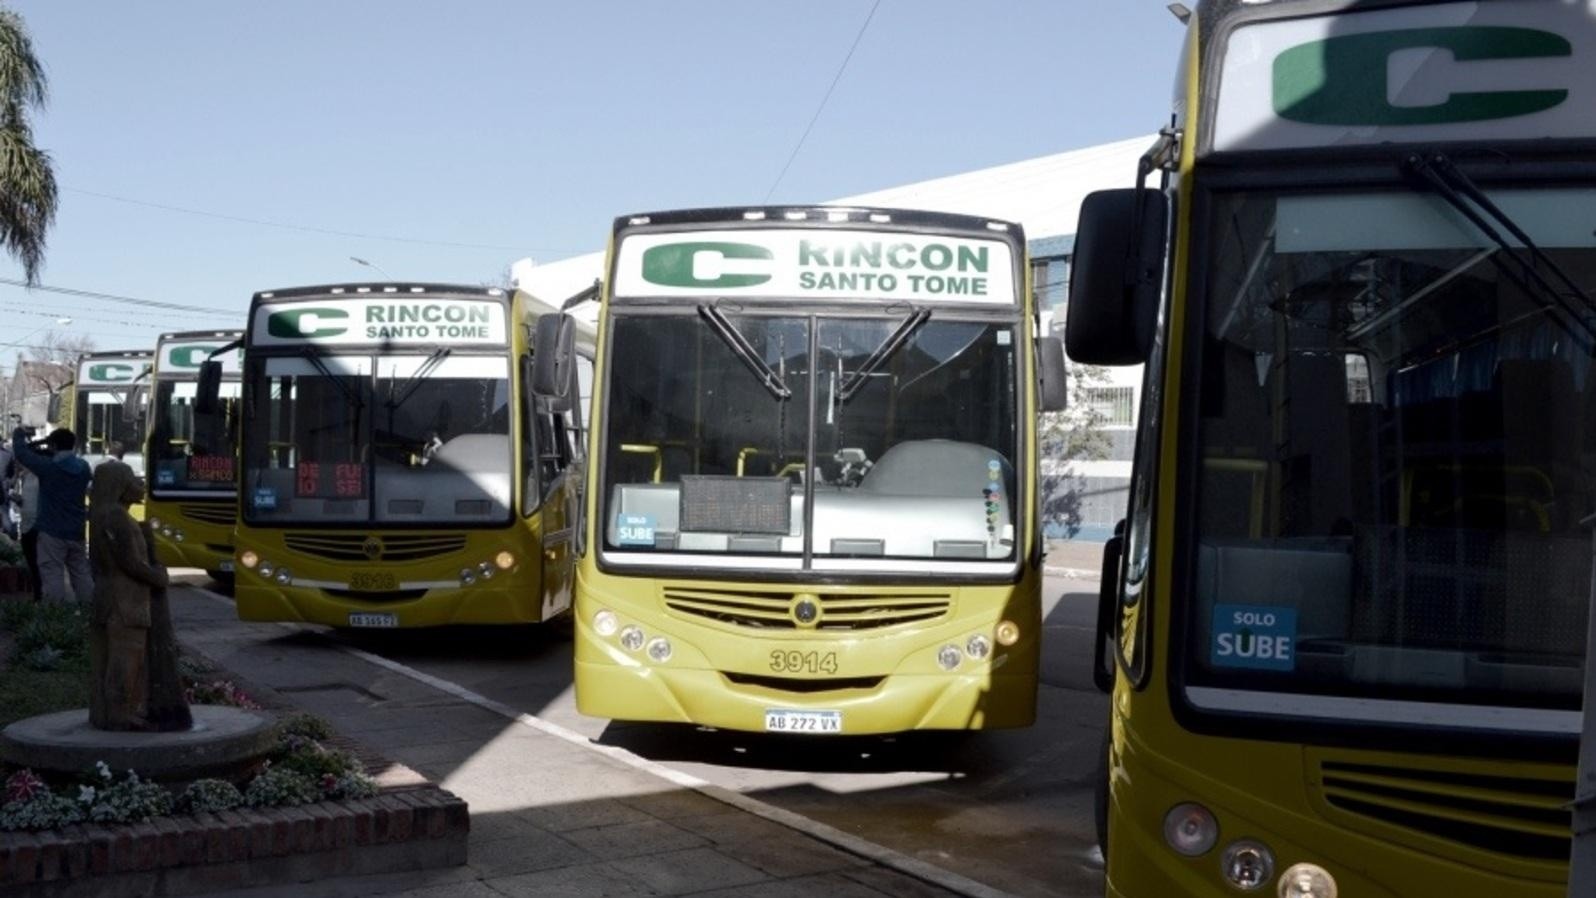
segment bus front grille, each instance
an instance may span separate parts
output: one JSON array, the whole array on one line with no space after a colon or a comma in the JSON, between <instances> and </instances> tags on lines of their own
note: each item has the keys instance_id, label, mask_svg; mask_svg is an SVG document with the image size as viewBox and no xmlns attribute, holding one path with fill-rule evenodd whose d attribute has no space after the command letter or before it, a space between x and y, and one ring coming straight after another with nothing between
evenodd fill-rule
<instances>
[{"instance_id":1,"label":"bus front grille","mask_svg":"<svg viewBox=\"0 0 1596 898\"><path fill-rule=\"evenodd\" d=\"M1320 765L1320 788L1324 799L1331 807L1407 830L1473 848L1536 861L1563 861L1569 857L1572 821L1569 805L1575 793L1572 779L1538 779L1324 760Z\"/></svg>"},{"instance_id":2,"label":"bus front grille","mask_svg":"<svg viewBox=\"0 0 1596 898\"><path fill-rule=\"evenodd\" d=\"M467 537L463 534L393 534L375 537L359 533L289 533L284 536L285 547L293 551L337 561L412 561L452 554L464 549ZM367 541L375 540L375 554Z\"/></svg>"},{"instance_id":3,"label":"bus front grille","mask_svg":"<svg viewBox=\"0 0 1596 898\"><path fill-rule=\"evenodd\" d=\"M874 629L935 620L948 614L952 604L951 596L945 593L862 595L840 594L809 594L819 606L813 629L847 631ZM662 594L669 610L746 628L794 630L800 627L794 608L803 594L787 593L764 593L699 589L666 588Z\"/></svg>"},{"instance_id":4,"label":"bus front grille","mask_svg":"<svg viewBox=\"0 0 1596 898\"><path fill-rule=\"evenodd\" d=\"M813 679L778 677L722 672L722 676L732 684L754 686L773 690L794 693L812 693L875 689L885 678L881 677L827 678Z\"/></svg>"},{"instance_id":5,"label":"bus front grille","mask_svg":"<svg viewBox=\"0 0 1596 898\"><path fill-rule=\"evenodd\" d=\"M178 511L183 517L199 522L223 525L231 525L235 522L236 512L234 504L229 502L217 504L182 504L178 506Z\"/></svg>"}]
</instances>

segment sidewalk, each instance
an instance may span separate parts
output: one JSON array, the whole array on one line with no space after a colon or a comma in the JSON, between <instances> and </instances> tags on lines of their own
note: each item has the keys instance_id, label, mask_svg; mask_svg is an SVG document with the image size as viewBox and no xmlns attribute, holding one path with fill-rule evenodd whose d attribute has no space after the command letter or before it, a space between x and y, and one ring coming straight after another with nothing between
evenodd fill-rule
<instances>
[{"instance_id":1,"label":"sidewalk","mask_svg":"<svg viewBox=\"0 0 1596 898\"><path fill-rule=\"evenodd\" d=\"M1045 557L1044 568L1048 573L1082 579L1100 580L1104 543L1084 540L1050 540L1044 545Z\"/></svg>"},{"instance_id":2,"label":"sidewalk","mask_svg":"<svg viewBox=\"0 0 1596 898\"><path fill-rule=\"evenodd\" d=\"M414 677L399 665L345 651L309 631L236 621L231 605L193 588L174 589L173 611L179 639L245 679L272 688L304 709L327 718L339 732L424 775L468 801L472 814L468 865L440 871L345 878L228 893L236 898L335 898L381 894L419 898L467 898L533 895L586 896L698 895L756 898L923 896L999 895L993 890L794 817L781 823L783 813L720 789L687 788L639 761L561 736L539 721L487 704L447 684ZM924 869L924 879L900 871Z\"/></svg>"}]
</instances>

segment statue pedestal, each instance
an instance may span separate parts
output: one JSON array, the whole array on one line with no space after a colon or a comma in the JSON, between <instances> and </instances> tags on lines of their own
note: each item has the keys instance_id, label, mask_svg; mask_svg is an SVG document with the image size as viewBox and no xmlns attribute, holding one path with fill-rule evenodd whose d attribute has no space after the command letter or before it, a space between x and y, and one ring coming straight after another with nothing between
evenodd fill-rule
<instances>
[{"instance_id":1,"label":"statue pedestal","mask_svg":"<svg viewBox=\"0 0 1596 898\"><path fill-rule=\"evenodd\" d=\"M87 709L51 713L14 722L0 732L0 759L14 766L65 773L81 773L104 761L119 779L130 768L142 778L170 782L209 777L235 779L248 772L274 748L277 734L272 717L265 714L226 706L193 705L194 727L184 732L130 732L97 730L90 725Z\"/></svg>"}]
</instances>

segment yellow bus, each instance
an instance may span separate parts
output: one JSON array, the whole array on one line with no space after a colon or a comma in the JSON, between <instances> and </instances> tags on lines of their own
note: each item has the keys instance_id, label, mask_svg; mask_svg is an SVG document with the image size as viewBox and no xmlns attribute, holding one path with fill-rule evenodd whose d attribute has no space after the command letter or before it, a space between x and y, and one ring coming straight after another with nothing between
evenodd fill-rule
<instances>
[{"instance_id":1,"label":"yellow bus","mask_svg":"<svg viewBox=\"0 0 1596 898\"><path fill-rule=\"evenodd\" d=\"M1063 357L1058 340L1044 341L1050 403L1038 399L1035 308L1028 292L1024 236L1019 225L982 218L886 209L773 207L662 212L616 219L602 300L583 553L577 572L574 691L582 714L623 720L686 722L736 730L827 735L1027 726L1035 716L1042 574L1037 516L1036 419L1061 393Z\"/></svg>"},{"instance_id":2,"label":"yellow bus","mask_svg":"<svg viewBox=\"0 0 1596 898\"><path fill-rule=\"evenodd\" d=\"M157 342L146 409L146 515L154 533L157 559L171 567L197 567L219 580L230 579L234 567L232 538L237 506L237 459L242 331L193 331L161 334ZM196 405L199 372L204 362L214 359L221 367L222 378L218 387L215 408L211 414L199 414Z\"/></svg>"},{"instance_id":3,"label":"yellow bus","mask_svg":"<svg viewBox=\"0 0 1596 898\"><path fill-rule=\"evenodd\" d=\"M1202 4L1190 22L1173 120L1140 170L1162 184L1092 195L1082 209L1065 330L1070 356L1080 363L1147 365L1124 536L1105 551L1099 643L1112 706L1104 785L1108 894L1116 896L1562 896L1566 889L1592 555L1586 517L1596 510L1595 220L1596 20L1591 4L1538 0L1454 3L1216 2Z\"/></svg>"},{"instance_id":4,"label":"yellow bus","mask_svg":"<svg viewBox=\"0 0 1596 898\"><path fill-rule=\"evenodd\" d=\"M151 368L152 356L148 350L92 351L79 357L74 381L62 389L62 403L53 418L76 433L77 451L92 468L118 453L139 478L144 476L144 405L142 399ZM130 509L134 517L143 521L145 510L141 502Z\"/></svg>"},{"instance_id":5,"label":"yellow bus","mask_svg":"<svg viewBox=\"0 0 1596 898\"><path fill-rule=\"evenodd\" d=\"M238 524L235 535L237 609L242 620L310 622L339 627L410 627L541 622L570 608L572 525L581 484L579 403L566 397L536 397L525 387L531 364L529 336L537 316L553 310L524 292L490 288L408 283L305 287L255 294L244 342Z\"/></svg>"}]
</instances>

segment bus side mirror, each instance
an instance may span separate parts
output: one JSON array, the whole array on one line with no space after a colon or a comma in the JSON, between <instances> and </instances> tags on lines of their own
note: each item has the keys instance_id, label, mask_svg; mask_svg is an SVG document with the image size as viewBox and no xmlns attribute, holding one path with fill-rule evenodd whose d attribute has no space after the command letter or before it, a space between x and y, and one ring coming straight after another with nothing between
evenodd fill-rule
<instances>
[{"instance_id":1,"label":"bus side mirror","mask_svg":"<svg viewBox=\"0 0 1596 898\"><path fill-rule=\"evenodd\" d=\"M1064 411L1067 406L1067 374L1062 341L1054 336L1036 338L1036 352L1038 383L1038 393L1041 410L1045 412Z\"/></svg>"},{"instance_id":2,"label":"bus side mirror","mask_svg":"<svg viewBox=\"0 0 1596 898\"><path fill-rule=\"evenodd\" d=\"M220 388L222 377L222 365L220 361L208 360L201 364L198 371L194 404L195 414L208 416L217 414L220 406Z\"/></svg>"},{"instance_id":3,"label":"bus side mirror","mask_svg":"<svg viewBox=\"0 0 1596 898\"><path fill-rule=\"evenodd\" d=\"M54 392L48 398L46 417L47 422L51 424L58 424L60 415L62 410L63 398L61 392Z\"/></svg>"},{"instance_id":4,"label":"bus side mirror","mask_svg":"<svg viewBox=\"0 0 1596 898\"><path fill-rule=\"evenodd\" d=\"M532 391L540 397L562 401L551 403L553 410L563 411L571 390L574 359L575 323L568 315L563 314L541 316L536 322L533 336Z\"/></svg>"},{"instance_id":5,"label":"bus side mirror","mask_svg":"<svg viewBox=\"0 0 1596 898\"><path fill-rule=\"evenodd\" d=\"M1070 359L1086 364L1117 366L1145 363L1151 350L1161 290L1168 219L1168 200L1161 191L1147 187L1093 192L1081 206L1066 315L1066 345Z\"/></svg>"},{"instance_id":6,"label":"bus side mirror","mask_svg":"<svg viewBox=\"0 0 1596 898\"><path fill-rule=\"evenodd\" d=\"M121 410L121 418L123 423L132 424L138 423L142 416L146 387L142 385L129 387L123 399Z\"/></svg>"}]
</instances>

